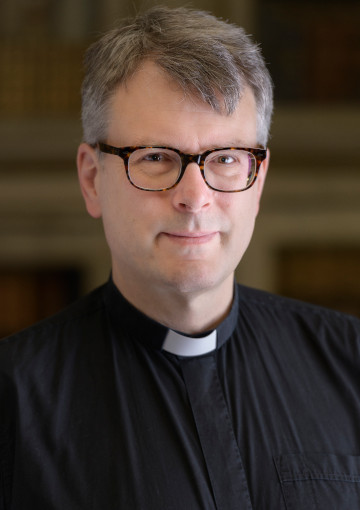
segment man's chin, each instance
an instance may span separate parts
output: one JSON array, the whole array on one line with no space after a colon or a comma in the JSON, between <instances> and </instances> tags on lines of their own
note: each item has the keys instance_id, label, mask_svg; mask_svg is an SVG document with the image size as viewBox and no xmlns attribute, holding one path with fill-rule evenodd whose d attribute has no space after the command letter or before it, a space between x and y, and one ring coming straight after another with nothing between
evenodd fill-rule
<instances>
[{"instance_id":1,"label":"man's chin","mask_svg":"<svg viewBox=\"0 0 360 510\"><path fill-rule=\"evenodd\" d=\"M221 284L225 278L218 274L217 274L215 270L210 270L205 268L203 263L195 264L184 263L167 279L167 283L170 288L180 294L202 294L210 291L221 285Z\"/></svg>"}]
</instances>

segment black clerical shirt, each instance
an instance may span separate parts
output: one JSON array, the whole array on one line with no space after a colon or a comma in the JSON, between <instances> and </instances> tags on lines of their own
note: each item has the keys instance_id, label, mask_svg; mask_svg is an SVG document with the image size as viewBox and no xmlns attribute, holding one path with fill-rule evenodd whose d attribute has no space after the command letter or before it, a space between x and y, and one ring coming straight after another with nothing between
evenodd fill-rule
<instances>
[{"instance_id":1,"label":"black clerical shirt","mask_svg":"<svg viewBox=\"0 0 360 510\"><path fill-rule=\"evenodd\" d=\"M243 287L237 287L231 313L214 333L189 340L153 321L132 307L110 281L67 310L0 343L0 510L265 510L360 510L360 323L357 319Z\"/></svg>"}]
</instances>

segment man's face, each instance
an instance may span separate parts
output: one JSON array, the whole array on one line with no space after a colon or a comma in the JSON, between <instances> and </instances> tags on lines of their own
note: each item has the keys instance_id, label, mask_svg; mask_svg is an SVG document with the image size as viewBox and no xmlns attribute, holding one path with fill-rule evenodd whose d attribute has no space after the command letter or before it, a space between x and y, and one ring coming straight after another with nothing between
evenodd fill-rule
<instances>
[{"instance_id":1,"label":"man's face","mask_svg":"<svg viewBox=\"0 0 360 510\"><path fill-rule=\"evenodd\" d=\"M141 292L150 296L154 291L193 295L214 291L226 293L232 288L234 271L248 245L252 234L267 166L266 160L262 165L258 179L252 188L240 193L223 193L214 191L207 187L196 164L190 163L180 183L174 189L158 192L150 192L137 189L131 185L126 176L122 159L106 153L99 164L95 151L84 145L78 156L80 180L89 213L95 217L102 216L107 240L111 251L114 281L126 296ZM212 148L233 147L256 147L256 107L252 92L247 88L234 114L227 116L217 113L209 105L184 94L154 63L147 62L126 85L118 88L111 102L108 136L104 142L117 147L147 145L176 148L186 153L200 153Z\"/></svg>"}]
</instances>

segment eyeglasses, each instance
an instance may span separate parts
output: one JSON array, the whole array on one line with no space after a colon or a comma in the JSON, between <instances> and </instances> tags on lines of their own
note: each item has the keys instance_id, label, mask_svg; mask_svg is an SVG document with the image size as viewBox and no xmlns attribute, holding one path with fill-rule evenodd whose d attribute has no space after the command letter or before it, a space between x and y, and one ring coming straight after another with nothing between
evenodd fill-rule
<instances>
[{"instance_id":1,"label":"eyeglasses","mask_svg":"<svg viewBox=\"0 0 360 510\"><path fill-rule=\"evenodd\" d=\"M115 155L123 159L127 176L131 184L139 189L149 191L163 191L171 189L179 183L183 176L188 164L193 162L199 165L201 174L207 186L213 190L223 192L240 192L250 188L256 180L261 164L266 157L266 149L256 148L221 148L207 151L201 154L186 154L176 149L165 147L140 146L119 148L103 143L98 143L97 147L102 152Z\"/></svg>"}]
</instances>

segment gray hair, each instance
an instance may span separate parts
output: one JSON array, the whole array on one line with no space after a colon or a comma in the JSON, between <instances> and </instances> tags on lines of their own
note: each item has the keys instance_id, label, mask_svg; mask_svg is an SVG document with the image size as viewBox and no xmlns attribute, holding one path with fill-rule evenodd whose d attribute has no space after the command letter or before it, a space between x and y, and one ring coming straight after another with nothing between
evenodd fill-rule
<instances>
[{"instance_id":1,"label":"gray hair","mask_svg":"<svg viewBox=\"0 0 360 510\"><path fill-rule=\"evenodd\" d=\"M272 81L259 48L240 27L221 20L208 13L185 8L172 8L156 6L132 18L123 20L119 26L105 34L101 39L90 46L85 55L85 76L82 89L82 115L84 140L91 144L106 139L110 99L119 85L124 84L131 78L145 60L152 60L180 85L185 93L200 98L218 112L229 115L234 111L241 97L245 86L249 86L255 97L257 108L257 142L266 147L269 134L273 104Z\"/></svg>"}]
</instances>

